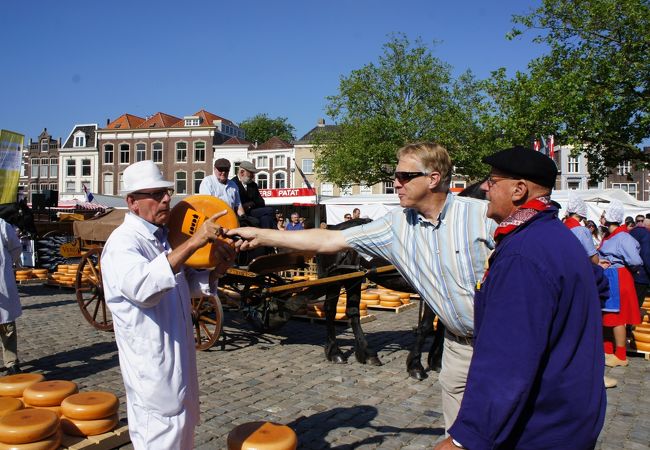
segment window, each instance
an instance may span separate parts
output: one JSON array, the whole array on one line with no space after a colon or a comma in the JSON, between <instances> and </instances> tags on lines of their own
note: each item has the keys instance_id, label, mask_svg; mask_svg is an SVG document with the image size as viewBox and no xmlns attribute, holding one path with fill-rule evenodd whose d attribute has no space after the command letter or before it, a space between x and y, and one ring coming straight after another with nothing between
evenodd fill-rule
<instances>
[{"instance_id":1,"label":"window","mask_svg":"<svg viewBox=\"0 0 650 450\"><path fill-rule=\"evenodd\" d=\"M267 189L269 188L268 179L268 175L265 173L258 173L256 177L256 182L258 185L259 189Z\"/></svg>"},{"instance_id":2,"label":"window","mask_svg":"<svg viewBox=\"0 0 650 450\"><path fill-rule=\"evenodd\" d=\"M571 180L567 182L567 189L570 190L576 190L580 189L580 181L571 181Z\"/></svg>"},{"instance_id":3,"label":"window","mask_svg":"<svg viewBox=\"0 0 650 450\"><path fill-rule=\"evenodd\" d=\"M352 195L352 187L350 186L341 186L340 189L340 195L343 196L348 196Z\"/></svg>"},{"instance_id":4,"label":"window","mask_svg":"<svg viewBox=\"0 0 650 450\"><path fill-rule=\"evenodd\" d=\"M49 189L52 190L58 190L58 184L56 183L52 183L49 185Z\"/></svg>"},{"instance_id":5,"label":"window","mask_svg":"<svg viewBox=\"0 0 650 450\"><path fill-rule=\"evenodd\" d=\"M274 175L274 188L279 189L287 188L286 187L286 176L284 172L276 172Z\"/></svg>"},{"instance_id":6,"label":"window","mask_svg":"<svg viewBox=\"0 0 650 450\"><path fill-rule=\"evenodd\" d=\"M130 156L130 145L128 144L120 144L120 164L129 164Z\"/></svg>"},{"instance_id":7,"label":"window","mask_svg":"<svg viewBox=\"0 0 650 450\"><path fill-rule=\"evenodd\" d=\"M372 186L368 186L364 184L361 184L360 187L360 194L362 194L367 195L372 194Z\"/></svg>"},{"instance_id":8,"label":"window","mask_svg":"<svg viewBox=\"0 0 650 450\"><path fill-rule=\"evenodd\" d=\"M86 139L85 134L81 133L79 133L75 135L74 140L73 147L85 147L86 143L85 145Z\"/></svg>"},{"instance_id":9,"label":"window","mask_svg":"<svg viewBox=\"0 0 650 450\"><path fill-rule=\"evenodd\" d=\"M568 162L567 173L579 173L579 166L578 157L570 156L568 158Z\"/></svg>"},{"instance_id":10,"label":"window","mask_svg":"<svg viewBox=\"0 0 650 450\"><path fill-rule=\"evenodd\" d=\"M206 174L202 171L196 171L198 172L194 172L193 176L194 186L194 191L192 191L196 194L200 193L199 192L200 185L204 178Z\"/></svg>"},{"instance_id":11,"label":"window","mask_svg":"<svg viewBox=\"0 0 650 450\"><path fill-rule=\"evenodd\" d=\"M49 150L49 143L47 140L46 140L41 141L40 149L41 147L41 152L48 152Z\"/></svg>"},{"instance_id":12,"label":"window","mask_svg":"<svg viewBox=\"0 0 650 450\"><path fill-rule=\"evenodd\" d=\"M76 192L75 187L75 181L66 181L66 192Z\"/></svg>"},{"instance_id":13,"label":"window","mask_svg":"<svg viewBox=\"0 0 650 450\"><path fill-rule=\"evenodd\" d=\"M625 161L623 162L617 166L618 171L618 175L626 175L631 172L631 168L630 161Z\"/></svg>"},{"instance_id":14,"label":"window","mask_svg":"<svg viewBox=\"0 0 650 450\"><path fill-rule=\"evenodd\" d=\"M187 143L185 142L177 142L176 145L176 162L187 162ZM179 193L178 188L176 191Z\"/></svg>"},{"instance_id":15,"label":"window","mask_svg":"<svg viewBox=\"0 0 650 450\"><path fill-rule=\"evenodd\" d=\"M123 177L123 173L119 173L119 191L124 190Z\"/></svg>"},{"instance_id":16,"label":"window","mask_svg":"<svg viewBox=\"0 0 650 450\"><path fill-rule=\"evenodd\" d=\"M320 186L320 194L322 195L333 196L334 191L333 188L333 184L331 183L322 183Z\"/></svg>"},{"instance_id":17,"label":"window","mask_svg":"<svg viewBox=\"0 0 650 450\"><path fill-rule=\"evenodd\" d=\"M152 150L152 160L156 163L162 163L163 161L163 144L159 142L155 142L157 143L153 143Z\"/></svg>"},{"instance_id":18,"label":"window","mask_svg":"<svg viewBox=\"0 0 650 450\"><path fill-rule=\"evenodd\" d=\"M39 178L43 179L44 178L48 178L49 169L49 165L48 164L49 160L44 158L40 161L39 172Z\"/></svg>"},{"instance_id":19,"label":"window","mask_svg":"<svg viewBox=\"0 0 650 450\"><path fill-rule=\"evenodd\" d=\"M66 175L69 176L76 176L76 160L72 159L70 159L66 161Z\"/></svg>"},{"instance_id":20,"label":"window","mask_svg":"<svg viewBox=\"0 0 650 450\"><path fill-rule=\"evenodd\" d=\"M30 186L30 195L32 195L36 193L38 193L38 185L35 183L31 183ZM30 199L30 201L33 201L31 198Z\"/></svg>"},{"instance_id":21,"label":"window","mask_svg":"<svg viewBox=\"0 0 650 450\"><path fill-rule=\"evenodd\" d=\"M394 183L391 181L387 182L384 182L383 186L385 195L386 194L395 194Z\"/></svg>"},{"instance_id":22,"label":"window","mask_svg":"<svg viewBox=\"0 0 650 450\"><path fill-rule=\"evenodd\" d=\"M637 196L637 187L636 183L612 183L612 188L616 189L620 189L628 193L632 196L636 198Z\"/></svg>"},{"instance_id":23,"label":"window","mask_svg":"<svg viewBox=\"0 0 650 450\"><path fill-rule=\"evenodd\" d=\"M36 179L39 175L39 171L40 159L31 159L30 163L31 173L31 177Z\"/></svg>"},{"instance_id":24,"label":"window","mask_svg":"<svg viewBox=\"0 0 650 450\"><path fill-rule=\"evenodd\" d=\"M83 159L81 163L82 165L82 171L81 175L84 176L91 176L91 160L89 159Z\"/></svg>"},{"instance_id":25,"label":"window","mask_svg":"<svg viewBox=\"0 0 650 450\"><path fill-rule=\"evenodd\" d=\"M113 173L107 173L103 174L103 193L109 195L113 195L114 192L113 187Z\"/></svg>"},{"instance_id":26,"label":"window","mask_svg":"<svg viewBox=\"0 0 650 450\"><path fill-rule=\"evenodd\" d=\"M185 125L186 127L195 126L199 126L200 122L199 123L199 118L191 117L193 118L186 118L185 121Z\"/></svg>"},{"instance_id":27,"label":"window","mask_svg":"<svg viewBox=\"0 0 650 450\"><path fill-rule=\"evenodd\" d=\"M50 161L50 178L54 178L58 177L58 159L56 158L51 158Z\"/></svg>"},{"instance_id":28,"label":"window","mask_svg":"<svg viewBox=\"0 0 650 450\"><path fill-rule=\"evenodd\" d=\"M302 167L302 171L306 174L312 174L313 172L313 159L303 159L301 162Z\"/></svg>"},{"instance_id":29,"label":"window","mask_svg":"<svg viewBox=\"0 0 650 450\"><path fill-rule=\"evenodd\" d=\"M142 143L137 143L136 146L136 153L135 158L136 156L136 162L142 161L146 159L146 144Z\"/></svg>"},{"instance_id":30,"label":"window","mask_svg":"<svg viewBox=\"0 0 650 450\"><path fill-rule=\"evenodd\" d=\"M205 142L201 141L199 141L194 143L194 161L197 162L205 162L206 160L206 154L205 150L206 146Z\"/></svg>"},{"instance_id":31,"label":"window","mask_svg":"<svg viewBox=\"0 0 650 450\"><path fill-rule=\"evenodd\" d=\"M176 172L175 175L175 190L177 194L186 194L187 192L187 176L186 172Z\"/></svg>"},{"instance_id":32,"label":"window","mask_svg":"<svg viewBox=\"0 0 650 450\"><path fill-rule=\"evenodd\" d=\"M44 191L49 189L49 185L45 183L41 183L40 186L40 191L43 192L44 192Z\"/></svg>"},{"instance_id":33,"label":"window","mask_svg":"<svg viewBox=\"0 0 650 450\"><path fill-rule=\"evenodd\" d=\"M277 168L282 167L282 168L286 167L286 159L285 155L276 155L274 161L274 167Z\"/></svg>"},{"instance_id":34,"label":"window","mask_svg":"<svg viewBox=\"0 0 650 450\"><path fill-rule=\"evenodd\" d=\"M114 160L114 155L113 157L114 150L114 146L111 144L108 144L104 145L104 164L113 164Z\"/></svg>"},{"instance_id":35,"label":"window","mask_svg":"<svg viewBox=\"0 0 650 450\"><path fill-rule=\"evenodd\" d=\"M257 168L268 168L268 157L266 156L259 156L257 159Z\"/></svg>"}]
</instances>

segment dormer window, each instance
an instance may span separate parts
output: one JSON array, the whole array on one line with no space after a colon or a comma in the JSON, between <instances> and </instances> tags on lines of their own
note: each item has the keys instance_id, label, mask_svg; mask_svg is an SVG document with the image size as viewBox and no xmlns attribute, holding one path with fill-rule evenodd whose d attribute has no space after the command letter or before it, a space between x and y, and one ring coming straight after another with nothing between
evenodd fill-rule
<instances>
[{"instance_id":1,"label":"dormer window","mask_svg":"<svg viewBox=\"0 0 650 450\"><path fill-rule=\"evenodd\" d=\"M86 146L86 137L85 133L81 132L79 132L74 135L74 140L73 147L77 148Z\"/></svg>"},{"instance_id":2,"label":"dormer window","mask_svg":"<svg viewBox=\"0 0 650 450\"><path fill-rule=\"evenodd\" d=\"M40 145L41 149L41 152L48 152L49 150L49 144L48 140L42 140Z\"/></svg>"},{"instance_id":3,"label":"dormer window","mask_svg":"<svg viewBox=\"0 0 650 450\"><path fill-rule=\"evenodd\" d=\"M188 127L198 126L200 125L200 121L199 117L195 116L188 116L184 118L185 126Z\"/></svg>"}]
</instances>

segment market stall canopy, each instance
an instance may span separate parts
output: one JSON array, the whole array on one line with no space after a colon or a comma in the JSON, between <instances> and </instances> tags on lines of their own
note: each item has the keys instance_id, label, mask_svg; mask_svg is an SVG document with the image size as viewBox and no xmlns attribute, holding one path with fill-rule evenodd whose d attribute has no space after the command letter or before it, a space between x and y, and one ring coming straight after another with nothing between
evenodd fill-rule
<instances>
[{"instance_id":1,"label":"market stall canopy","mask_svg":"<svg viewBox=\"0 0 650 450\"><path fill-rule=\"evenodd\" d=\"M124 209L113 209L105 214L89 220L81 221L75 221L73 224L74 235L83 240L92 241L105 242L114 229L123 223L124 217L129 210Z\"/></svg>"},{"instance_id":2,"label":"market stall canopy","mask_svg":"<svg viewBox=\"0 0 650 450\"><path fill-rule=\"evenodd\" d=\"M612 200L618 200L623 204L625 211L625 216L634 216L640 214L644 215L650 212L650 202L646 202L638 200L626 192L620 189L589 189L587 190L563 190L553 191L551 198L562 205L560 213L560 218L565 215L569 197L574 195L584 200L587 206L588 212L588 219L598 223L600 217L603 211Z\"/></svg>"},{"instance_id":3,"label":"market stall canopy","mask_svg":"<svg viewBox=\"0 0 650 450\"><path fill-rule=\"evenodd\" d=\"M374 220L384 216L393 208L399 207L399 197L395 194L377 194L373 195L356 195L322 198L320 203L326 206L327 225L333 225L344 221L344 214L351 214L354 208L360 208L362 218L369 218Z\"/></svg>"}]
</instances>

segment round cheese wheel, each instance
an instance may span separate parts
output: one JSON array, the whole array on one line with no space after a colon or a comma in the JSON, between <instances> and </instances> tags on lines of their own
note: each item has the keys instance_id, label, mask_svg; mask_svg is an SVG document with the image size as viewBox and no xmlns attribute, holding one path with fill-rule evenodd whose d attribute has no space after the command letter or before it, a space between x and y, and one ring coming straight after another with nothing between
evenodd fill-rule
<instances>
[{"instance_id":1,"label":"round cheese wheel","mask_svg":"<svg viewBox=\"0 0 650 450\"><path fill-rule=\"evenodd\" d=\"M60 429L57 429L52 435L42 440L30 443L20 444L7 444L0 442L0 450L57 450L61 445L62 433Z\"/></svg>"},{"instance_id":2,"label":"round cheese wheel","mask_svg":"<svg viewBox=\"0 0 650 450\"><path fill-rule=\"evenodd\" d=\"M403 304L409 304L410 302L410 298L401 298L402 305Z\"/></svg>"},{"instance_id":3,"label":"round cheese wheel","mask_svg":"<svg viewBox=\"0 0 650 450\"><path fill-rule=\"evenodd\" d=\"M637 343L638 342L650 343L650 332L644 332L635 330L631 333L633 333L634 339Z\"/></svg>"},{"instance_id":4,"label":"round cheese wheel","mask_svg":"<svg viewBox=\"0 0 650 450\"><path fill-rule=\"evenodd\" d=\"M347 318L347 317L344 311L343 313L337 312L335 316L335 320L342 320Z\"/></svg>"},{"instance_id":5,"label":"round cheese wheel","mask_svg":"<svg viewBox=\"0 0 650 450\"><path fill-rule=\"evenodd\" d=\"M374 305L378 305L380 304L380 300L378 299L374 300L361 300L361 304L369 305L374 306Z\"/></svg>"},{"instance_id":6,"label":"round cheese wheel","mask_svg":"<svg viewBox=\"0 0 650 450\"><path fill-rule=\"evenodd\" d=\"M361 310L360 311L360 317L363 317L368 316L368 312L367 309L363 309Z\"/></svg>"},{"instance_id":7,"label":"round cheese wheel","mask_svg":"<svg viewBox=\"0 0 650 450\"><path fill-rule=\"evenodd\" d=\"M173 249L182 244L198 230L205 220L217 213L226 210L227 214L216 220L221 227L231 229L239 226L237 215L224 201L211 195L193 195L185 198L171 209L169 223L169 241ZM219 263L217 254L213 251L214 243L208 243L193 253L185 263L188 267L197 268L214 268Z\"/></svg>"},{"instance_id":8,"label":"round cheese wheel","mask_svg":"<svg viewBox=\"0 0 650 450\"><path fill-rule=\"evenodd\" d=\"M393 291L392 290L391 294L396 295L401 299L410 299L410 293L405 292Z\"/></svg>"},{"instance_id":9,"label":"round cheese wheel","mask_svg":"<svg viewBox=\"0 0 650 450\"><path fill-rule=\"evenodd\" d=\"M380 301L383 302L389 301L392 302L399 302L401 305L401 301L399 296L391 294L380 294Z\"/></svg>"},{"instance_id":10,"label":"round cheese wheel","mask_svg":"<svg viewBox=\"0 0 650 450\"><path fill-rule=\"evenodd\" d=\"M115 428L118 422L118 414L115 414L101 419L85 420L72 419L63 415L61 418L61 428L65 434L76 436L92 436L102 434L112 430Z\"/></svg>"},{"instance_id":11,"label":"round cheese wheel","mask_svg":"<svg viewBox=\"0 0 650 450\"><path fill-rule=\"evenodd\" d=\"M0 418L0 442L11 444L23 444L37 441L45 439L55 433L59 425L59 417L52 411L41 409L23 409L17 411L11 412Z\"/></svg>"},{"instance_id":12,"label":"round cheese wheel","mask_svg":"<svg viewBox=\"0 0 650 450\"><path fill-rule=\"evenodd\" d=\"M337 304L337 305L336 309L337 313L345 313L346 311L346 305Z\"/></svg>"},{"instance_id":13,"label":"round cheese wheel","mask_svg":"<svg viewBox=\"0 0 650 450\"><path fill-rule=\"evenodd\" d=\"M49 380L33 384L25 389L23 393L24 402L32 406L58 406L67 397L78 392L77 384L64 380Z\"/></svg>"},{"instance_id":14,"label":"round cheese wheel","mask_svg":"<svg viewBox=\"0 0 650 450\"><path fill-rule=\"evenodd\" d=\"M361 299L364 300L378 300L379 298L379 294L375 293L361 293Z\"/></svg>"},{"instance_id":15,"label":"round cheese wheel","mask_svg":"<svg viewBox=\"0 0 650 450\"><path fill-rule=\"evenodd\" d=\"M23 408L23 402L19 399L11 397L0 397L0 418L8 413L19 410Z\"/></svg>"},{"instance_id":16,"label":"round cheese wheel","mask_svg":"<svg viewBox=\"0 0 650 450\"><path fill-rule=\"evenodd\" d=\"M61 403L63 415L70 419L83 420L92 420L105 418L113 415L117 413L119 406L119 400L113 393L102 391L89 391L71 395L65 398Z\"/></svg>"},{"instance_id":17,"label":"round cheese wheel","mask_svg":"<svg viewBox=\"0 0 650 450\"><path fill-rule=\"evenodd\" d=\"M304 281L308 280L308 277L306 276L298 275L291 277L292 281L296 281L296 282L300 281Z\"/></svg>"},{"instance_id":18,"label":"round cheese wheel","mask_svg":"<svg viewBox=\"0 0 650 450\"><path fill-rule=\"evenodd\" d=\"M253 422L245 423L236 427L228 434L227 441L227 446L228 450L295 450L297 447L297 438L295 433L289 426L268 422Z\"/></svg>"},{"instance_id":19,"label":"round cheese wheel","mask_svg":"<svg viewBox=\"0 0 650 450\"><path fill-rule=\"evenodd\" d=\"M49 410L57 414L58 418L62 416L62 411L60 406L46 406L48 407L42 406L35 406L27 404L25 404L25 408L44 409Z\"/></svg>"},{"instance_id":20,"label":"round cheese wheel","mask_svg":"<svg viewBox=\"0 0 650 450\"><path fill-rule=\"evenodd\" d=\"M24 389L33 384L43 381L45 377L41 374L29 373L23 373L21 374L11 375L0 377L0 396L18 397L22 397Z\"/></svg>"},{"instance_id":21,"label":"round cheese wheel","mask_svg":"<svg viewBox=\"0 0 650 450\"><path fill-rule=\"evenodd\" d=\"M396 301L380 301L380 305L386 307L398 307L402 305L402 302L398 300Z\"/></svg>"},{"instance_id":22,"label":"round cheese wheel","mask_svg":"<svg viewBox=\"0 0 650 450\"><path fill-rule=\"evenodd\" d=\"M638 341L635 342L636 349L642 351L646 352L650 352L650 343L649 343Z\"/></svg>"},{"instance_id":23,"label":"round cheese wheel","mask_svg":"<svg viewBox=\"0 0 650 450\"><path fill-rule=\"evenodd\" d=\"M650 324L641 324L639 325L635 325L633 329L633 330L648 333L650 333Z\"/></svg>"},{"instance_id":24,"label":"round cheese wheel","mask_svg":"<svg viewBox=\"0 0 650 450\"><path fill-rule=\"evenodd\" d=\"M367 310L367 304L366 304L362 302L360 302L359 307L360 310Z\"/></svg>"},{"instance_id":25,"label":"round cheese wheel","mask_svg":"<svg viewBox=\"0 0 650 450\"><path fill-rule=\"evenodd\" d=\"M32 273L38 274L39 273L47 273L48 271L48 269L46 268L35 268L30 270L32 270Z\"/></svg>"}]
</instances>

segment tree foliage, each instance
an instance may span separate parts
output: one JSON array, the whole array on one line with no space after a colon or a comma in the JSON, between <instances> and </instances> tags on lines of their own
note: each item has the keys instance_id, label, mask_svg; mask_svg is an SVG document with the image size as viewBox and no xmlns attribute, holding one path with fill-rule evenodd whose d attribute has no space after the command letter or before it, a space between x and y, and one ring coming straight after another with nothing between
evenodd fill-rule
<instances>
[{"instance_id":1,"label":"tree foliage","mask_svg":"<svg viewBox=\"0 0 650 450\"><path fill-rule=\"evenodd\" d=\"M240 127L246 132L246 141L262 143L275 136L285 141L290 142L294 139L294 134L295 130L294 126L289 123L286 117L271 118L266 114L260 113L241 122Z\"/></svg>"},{"instance_id":2,"label":"tree foliage","mask_svg":"<svg viewBox=\"0 0 650 450\"><path fill-rule=\"evenodd\" d=\"M650 81L650 8L647 0L544 0L541 6L527 15L514 16L515 27L508 37L513 38L525 32L535 32L534 41L548 46L549 53L530 62L528 73L518 73L511 79L507 79L504 68L496 71L486 88L492 97L495 108L492 127L501 130L507 140L520 144L528 144L534 136L554 134L558 143L574 145L575 152L584 152L589 159L591 176L601 180L607 173L607 167L613 167L623 160L643 161L645 157L636 146L650 135L650 95L648 88Z\"/></svg>"},{"instance_id":3,"label":"tree foliage","mask_svg":"<svg viewBox=\"0 0 650 450\"><path fill-rule=\"evenodd\" d=\"M448 148L457 167L461 167L464 174L477 176L486 169L480 164L481 155L488 151L485 128L482 124L488 111L486 99L479 82L468 72L454 80L451 74L451 67L432 55L431 51L418 40L413 46L404 35L395 35L384 47L384 51L377 64L370 63L340 79L339 93L328 98L327 112L338 124L336 131L320 134L316 155L316 171L326 179L342 186L354 184L371 184L392 179L386 166L395 166L395 151L406 143L421 140L435 140Z\"/></svg>"}]
</instances>

